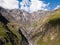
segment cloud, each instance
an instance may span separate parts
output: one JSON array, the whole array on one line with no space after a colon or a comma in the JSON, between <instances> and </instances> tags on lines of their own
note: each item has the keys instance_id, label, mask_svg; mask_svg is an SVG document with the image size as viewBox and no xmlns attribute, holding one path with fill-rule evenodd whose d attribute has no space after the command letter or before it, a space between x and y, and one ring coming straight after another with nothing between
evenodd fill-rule
<instances>
[{"instance_id":1,"label":"cloud","mask_svg":"<svg viewBox=\"0 0 60 45\"><path fill-rule=\"evenodd\" d=\"M25 10L29 12L32 12L40 10L49 10L45 7L48 7L49 3L47 4L44 3L44 1L38 0L23 0L20 2L20 9L21 9ZM5 8L8 9L13 9L17 8L18 9L19 8L18 5L19 4L18 0L0 0L0 6Z\"/></svg>"},{"instance_id":2,"label":"cloud","mask_svg":"<svg viewBox=\"0 0 60 45\"><path fill-rule=\"evenodd\" d=\"M18 1L16 0L0 0L0 6L7 9L11 9L18 8Z\"/></svg>"},{"instance_id":3,"label":"cloud","mask_svg":"<svg viewBox=\"0 0 60 45\"><path fill-rule=\"evenodd\" d=\"M46 8L49 4L50 3L46 4L42 1L37 0L33 0L31 1L30 10L36 11L39 10L45 10L45 6Z\"/></svg>"},{"instance_id":4,"label":"cloud","mask_svg":"<svg viewBox=\"0 0 60 45\"><path fill-rule=\"evenodd\" d=\"M29 11L30 1L28 0L22 0L21 4L20 2L21 8L19 8L27 11Z\"/></svg>"},{"instance_id":5,"label":"cloud","mask_svg":"<svg viewBox=\"0 0 60 45\"><path fill-rule=\"evenodd\" d=\"M21 9L25 9L24 10L32 12L40 10L49 10L45 7L48 7L49 3L47 4L46 5L43 1L37 0L31 0L31 2L28 0L24 0L19 4L21 5ZM24 5L25 5L25 6L24 7ZM29 5L29 6L28 7L28 5Z\"/></svg>"},{"instance_id":6,"label":"cloud","mask_svg":"<svg viewBox=\"0 0 60 45\"><path fill-rule=\"evenodd\" d=\"M53 9L55 10L59 8L60 8L60 5L58 5Z\"/></svg>"}]
</instances>

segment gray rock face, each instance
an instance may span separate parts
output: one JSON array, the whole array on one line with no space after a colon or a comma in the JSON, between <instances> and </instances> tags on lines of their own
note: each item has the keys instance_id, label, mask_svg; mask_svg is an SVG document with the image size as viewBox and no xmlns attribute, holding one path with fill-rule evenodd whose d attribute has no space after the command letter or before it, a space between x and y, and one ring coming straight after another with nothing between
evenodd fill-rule
<instances>
[{"instance_id":1,"label":"gray rock face","mask_svg":"<svg viewBox=\"0 0 60 45\"><path fill-rule=\"evenodd\" d=\"M25 37L27 38L27 40L31 40L33 36L35 35L36 31L38 32L41 32L36 30L37 27L38 27L37 25L42 24L40 22L42 22L45 17L47 17L47 15L51 13L50 11L43 11L43 10L37 12L29 13L23 10L13 9L13 10L4 9L4 8L0 7L0 12L4 18L5 17L8 21L12 23L16 23L20 25L21 24L22 25L21 28L19 27L18 29L21 29L21 31ZM29 43L32 43L29 41ZM30 45L31 45L31 44Z\"/></svg>"}]
</instances>

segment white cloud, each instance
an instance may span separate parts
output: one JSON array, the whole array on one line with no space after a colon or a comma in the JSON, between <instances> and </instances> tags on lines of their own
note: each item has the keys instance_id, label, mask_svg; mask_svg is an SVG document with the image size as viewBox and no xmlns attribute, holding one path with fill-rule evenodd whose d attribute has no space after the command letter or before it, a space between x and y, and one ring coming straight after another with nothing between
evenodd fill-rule
<instances>
[{"instance_id":1,"label":"white cloud","mask_svg":"<svg viewBox=\"0 0 60 45\"><path fill-rule=\"evenodd\" d=\"M21 4L20 2L21 8L19 8L27 11L29 11L29 7L28 7L30 4L29 0L22 0Z\"/></svg>"},{"instance_id":2,"label":"white cloud","mask_svg":"<svg viewBox=\"0 0 60 45\"><path fill-rule=\"evenodd\" d=\"M60 5L58 5L53 9L55 10L59 8L60 8Z\"/></svg>"},{"instance_id":3,"label":"white cloud","mask_svg":"<svg viewBox=\"0 0 60 45\"><path fill-rule=\"evenodd\" d=\"M31 2L28 1L30 0L24 0L20 3L21 5L21 9L23 9L27 11L33 12L39 10L49 10L47 9L45 8L48 7L49 3L47 4L46 5L43 1L35 0L31 0ZM27 6L27 5L28 3L30 7ZM24 6L25 4L26 6Z\"/></svg>"},{"instance_id":4,"label":"white cloud","mask_svg":"<svg viewBox=\"0 0 60 45\"><path fill-rule=\"evenodd\" d=\"M46 4L42 1L36 0L32 0L30 7L30 10L34 11L41 10L45 10L45 7L49 5L47 4Z\"/></svg>"},{"instance_id":5,"label":"white cloud","mask_svg":"<svg viewBox=\"0 0 60 45\"><path fill-rule=\"evenodd\" d=\"M25 10L29 12L33 12L39 10L48 10L48 9L44 7L48 7L49 3L47 4L46 5L43 1L35 0L31 0L31 2L28 0L22 0L22 2L20 2L21 7L19 8ZM18 8L18 0L0 0L0 6L1 6L7 9L11 9Z\"/></svg>"},{"instance_id":6,"label":"white cloud","mask_svg":"<svg viewBox=\"0 0 60 45\"><path fill-rule=\"evenodd\" d=\"M0 6L6 8L7 9L11 9L18 8L18 1L16 0L0 0Z\"/></svg>"}]
</instances>

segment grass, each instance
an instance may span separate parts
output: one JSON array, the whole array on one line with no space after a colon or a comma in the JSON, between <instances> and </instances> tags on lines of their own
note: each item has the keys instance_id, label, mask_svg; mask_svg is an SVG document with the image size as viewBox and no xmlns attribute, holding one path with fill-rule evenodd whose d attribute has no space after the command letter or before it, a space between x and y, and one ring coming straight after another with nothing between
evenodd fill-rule
<instances>
[{"instance_id":1,"label":"grass","mask_svg":"<svg viewBox=\"0 0 60 45\"><path fill-rule=\"evenodd\" d=\"M59 19L60 17L60 9L52 13L50 17L48 18L48 22L51 20Z\"/></svg>"},{"instance_id":2,"label":"grass","mask_svg":"<svg viewBox=\"0 0 60 45\"><path fill-rule=\"evenodd\" d=\"M7 34L6 32L10 32L9 31L1 21L0 22L0 40L1 38L5 38L9 41L5 43L7 44L5 45L12 45L11 41L10 43L10 38ZM12 33L16 35L18 37L13 39L17 41L17 39L20 43L22 37L21 36L18 32L19 31L15 29L17 28L12 28L9 24L8 27ZM17 44L20 45L20 44L21 43ZM13 36L14 36L14 35L13 34ZM13 37L12 36L12 38L13 38Z\"/></svg>"},{"instance_id":3,"label":"grass","mask_svg":"<svg viewBox=\"0 0 60 45\"><path fill-rule=\"evenodd\" d=\"M38 45L60 45L60 36L56 36L55 39L51 40L50 39L50 35L46 34L44 37L44 39L42 37L40 40L39 38ZM47 39L48 40L44 41L42 40ZM57 33L58 33L58 32L57 31Z\"/></svg>"},{"instance_id":4,"label":"grass","mask_svg":"<svg viewBox=\"0 0 60 45\"><path fill-rule=\"evenodd\" d=\"M1 22L0 23L0 38L6 38L8 41L9 39L6 33L7 29L6 29L4 24ZM5 45L12 45L11 42L9 42Z\"/></svg>"},{"instance_id":5,"label":"grass","mask_svg":"<svg viewBox=\"0 0 60 45\"><path fill-rule=\"evenodd\" d=\"M6 33L6 29L4 25L2 25L4 24L0 22L0 36L5 36Z\"/></svg>"},{"instance_id":6,"label":"grass","mask_svg":"<svg viewBox=\"0 0 60 45\"><path fill-rule=\"evenodd\" d=\"M48 45L50 41L50 36L48 35L47 34L44 38L44 39L43 38L39 39L38 44L39 45ZM44 41L42 41L45 40L45 38L48 40Z\"/></svg>"},{"instance_id":7,"label":"grass","mask_svg":"<svg viewBox=\"0 0 60 45\"><path fill-rule=\"evenodd\" d=\"M55 24L53 25L59 24L60 26L60 9L55 11L47 18L46 19L43 23L42 21L42 25L46 24L47 23L51 23L52 25ZM47 33L48 37L48 38L46 37L48 39L45 43L43 40L43 38L39 39L38 44L39 45L60 45L60 36L56 36L58 37L52 41L49 39L49 36ZM55 30L55 29L54 28L54 30Z\"/></svg>"},{"instance_id":8,"label":"grass","mask_svg":"<svg viewBox=\"0 0 60 45\"><path fill-rule=\"evenodd\" d=\"M15 34L18 38L20 41L22 37L21 36L16 28L17 27L12 27L12 25L9 25L11 24L13 23L11 23L9 24L8 23L7 25L11 32L12 30L13 34Z\"/></svg>"}]
</instances>

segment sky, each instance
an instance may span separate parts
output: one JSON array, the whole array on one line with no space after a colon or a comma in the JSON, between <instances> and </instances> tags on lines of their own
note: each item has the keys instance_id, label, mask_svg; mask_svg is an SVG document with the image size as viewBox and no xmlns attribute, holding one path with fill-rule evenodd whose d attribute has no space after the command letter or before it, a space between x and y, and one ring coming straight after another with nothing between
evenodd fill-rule
<instances>
[{"instance_id":1,"label":"sky","mask_svg":"<svg viewBox=\"0 0 60 45\"><path fill-rule=\"evenodd\" d=\"M22 9L28 12L32 12L40 10L56 10L54 9L60 8L60 0L0 0L0 6L7 9L17 9L22 10Z\"/></svg>"}]
</instances>

